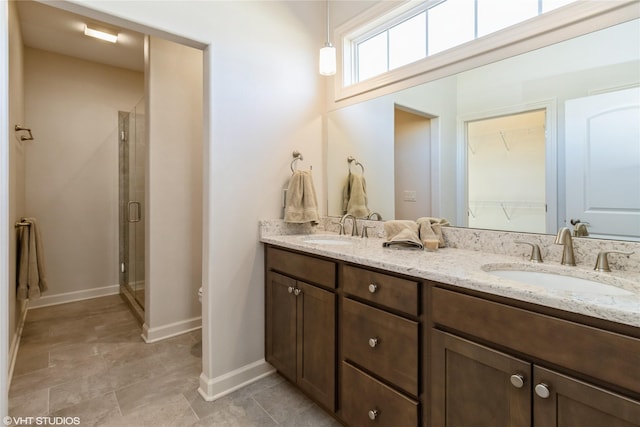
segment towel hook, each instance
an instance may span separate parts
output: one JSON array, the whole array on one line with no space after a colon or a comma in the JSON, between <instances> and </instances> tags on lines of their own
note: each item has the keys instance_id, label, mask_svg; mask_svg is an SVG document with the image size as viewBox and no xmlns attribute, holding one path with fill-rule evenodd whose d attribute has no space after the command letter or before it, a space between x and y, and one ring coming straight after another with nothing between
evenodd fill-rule
<instances>
[{"instance_id":1,"label":"towel hook","mask_svg":"<svg viewBox=\"0 0 640 427\"><path fill-rule=\"evenodd\" d=\"M303 160L303 157L300 152L296 151L293 151L292 155L293 157L293 159L290 165L291 171L293 174L295 171L294 164L299 160Z\"/></svg>"},{"instance_id":2,"label":"towel hook","mask_svg":"<svg viewBox=\"0 0 640 427\"><path fill-rule=\"evenodd\" d=\"M349 164L349 171L351 167L351 163L354 162L356 166L360 166L362 170L363 175L365 170L365 169L363 165L359 162L352 156L348 156L347 160Z\"/></svg>"},{"instance_id":3,"label":"towel hook","mask_svg":"<svg viewBox=\"0 0 640 427\"><path fill-rule=\"evenodd\" d=\"M34 140L31 129L29 128L24 127L20 125L16 124L14 127L14 131L17 132L24 131L28 132L28 136L22 135L20 136L20 140L23 141L27 141Z\"/></svg>"}]
</instances>

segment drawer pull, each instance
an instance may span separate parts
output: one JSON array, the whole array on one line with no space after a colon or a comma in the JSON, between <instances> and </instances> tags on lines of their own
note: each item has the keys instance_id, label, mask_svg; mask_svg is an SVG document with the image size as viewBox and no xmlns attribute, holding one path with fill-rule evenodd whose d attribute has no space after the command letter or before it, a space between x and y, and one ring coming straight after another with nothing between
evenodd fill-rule
<instances>
[{"instance_id":1,"label":"drawer pull","mask_svg":"<svg viewBox=\"0 0 640 427\"><path fill-rule=\"evenodd\" d=\"M513 374L515 375L511 375L510 380L511 384L515 387L519 389L523 387L525 382L525 379L523 375L519 374Z\"/></svg>"},{"instance_id":2,"label":"drawer pull","mask_svg":"<svg viewBox=\"0 0 640 427\"><path fill-rule=\"evenodd\" d=\"M293 293L294 289L292 286L289 286L288 289L288 293L291 293L289 294Z\"/></svg>"},{"instance_id":3,"label":"drawer pull","mask_svg":"<svg viewBox=\"0 0 640 427\"><path fill-rule=\"evenodd\" d=\"M544 398L545 399L549 397L550 393L549 386L543 383L542 383L535 385L535 392L540 398Z\"/></svg>"},{"instance_id":4,"label":"drawer pull","mask_svg":"<svg viewBox=\"0 0 640 427\"><path fill-rule=\"evenodd\" d=\"M369 419L373 421L374 420L378 417L378 411L377 409L373 409L369 411L368 410L368 415Z\"/></svg>"},{"instance_id":5,"label":"drawer pull","mask_svg":"<svg viewBox=\"0 0 640 427\"><path fill-rule=\"evenodd\" d=\"M295 288L293 292L295 296L300 296L298 295L302 294L302 292L299 288Z\"/></svg>"},{"instance_id":6,"label":"drawer pull","mask_svg":"<svg viewBox=\"0 0 640 427\"><path fill-rule=\"evenodd\" d=\"M378 344L379 342L378 338L374 337L368 340L368 343L371 348L375 348Z\"/></svg>"},{"instance_id":7,"label":"drawer pull","mask_svg":"<svg viewBox=\"0 0 640 427\"><path fill-rule=\"evenodd\" d=\"M378 285L374 284L375 283L370 283L368 287L369 292L373 294L374 293L378 290Z\"/></svg>"}]
</instances>

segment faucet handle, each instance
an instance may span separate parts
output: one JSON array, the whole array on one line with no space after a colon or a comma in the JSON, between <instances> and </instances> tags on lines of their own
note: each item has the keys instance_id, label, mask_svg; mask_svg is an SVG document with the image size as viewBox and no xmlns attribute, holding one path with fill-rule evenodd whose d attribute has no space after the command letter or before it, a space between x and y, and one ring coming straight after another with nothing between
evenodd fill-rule
<instances>
[{"instance_id":1,"label":"faucet handle","mask_svg":"<svg viewBox=\"0 0 640 427\"><path fill-rule=\"evenodd\" d=\"M621 254L629 256L635 253L632 251L627 251L629 252L623 251L611 250L605 251L607 250L598 252L596 264L593 270L604 272L609 272L611 271L608 260L608 254L612 253L617 254Z\"/></svg>"},{"instance_id":2,"label":"faucet handle","mask_svg":"<svg viewBox=\"0 0 640 427\"><path fill-rule=\"evenodd\" d=\"M531 256L530 257L530 261L534 263L543 263L543 261L541 253L540 248L537 244L530 242L517 240L513 243L530 245L532 248Z\"/></svg>"},{"instance_id":3,"label":"faucet handle","mask_svg":"<svg viewBox=\"0 0 640 427\"><path fill-rule=\"evenodd\" d=\"M366 225L363 224L361 230L361 238L368 238L368 229L371 229L375 227Z\"/></svg>"}]
</instances>

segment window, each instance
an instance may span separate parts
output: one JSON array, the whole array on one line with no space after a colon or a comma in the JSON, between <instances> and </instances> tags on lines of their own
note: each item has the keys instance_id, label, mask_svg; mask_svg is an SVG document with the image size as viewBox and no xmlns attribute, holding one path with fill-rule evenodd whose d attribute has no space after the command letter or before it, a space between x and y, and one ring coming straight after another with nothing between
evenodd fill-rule
<instances>
[{"instance_id":1,"label":"window","mask_svg":"<svg viewBox=\"0 0 640 427\"><path fill-rule=\"evenodd\" d=\"M567 4L576 0L435 0L430 0L411 10L400 15L390 15L383 24L352 40L352 83L360 82L457 46L516 24Z\"/></svg>"}]
</instances>

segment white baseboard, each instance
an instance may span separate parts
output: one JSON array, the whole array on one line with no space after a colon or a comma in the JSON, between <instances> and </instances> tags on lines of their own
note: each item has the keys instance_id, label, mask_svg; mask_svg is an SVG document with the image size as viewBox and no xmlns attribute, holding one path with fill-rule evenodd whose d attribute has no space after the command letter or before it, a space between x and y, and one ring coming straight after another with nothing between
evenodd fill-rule
<instances>
[{"instance_id":1,"label":"white baseboard","mask_svg":"<svg viewBox=\"0 0 640 427\"><path fill-rule=\"evenodd\" d=\"M111 285L103 287L52 295L46 295L36 299L29 300L29 309L61 304L111 295L119 294L119 289L120 285Z\"/></svg>"},{"instance_id":2,"label":"white baseboard","mask_svg":"<svg viewBox=\"0 0 640 427\"><path fill-rule=\"evenodd\" d=\"M200 386L198 391L205 401L213 401L233 392L234 391L274 373L275 369L263 359L262 359L215 378L209 379L203 372L200 376Z\"/></svg>"},{"instance_id":3,"label":"white baseboard","mask_svg":"<svg viewBox=\"0 0 640 427\"><path fill-rule=\"evenodd\" d=\"M143 339L146 343L151 343L199 329L202 327L202 317L196 317L182 321L181 321L158 327L149 328L146 322L143 326L143 331L141 335Z\"/></svg>"},{"instance_id":4,"label":"white baseboard","mask_svg":"<svg viewBox=\"0 0 640 427\"><path fill-rule=\"evenodd\" d=\"M12 340L9 352L9 369L7 383L9 386L11 383L18 352L20 342L27 314L29 304L28 300L21 303L18 300L17 304L21 309L21 316L14 335Z\"/></svg>"}]
</instances>

